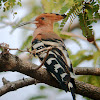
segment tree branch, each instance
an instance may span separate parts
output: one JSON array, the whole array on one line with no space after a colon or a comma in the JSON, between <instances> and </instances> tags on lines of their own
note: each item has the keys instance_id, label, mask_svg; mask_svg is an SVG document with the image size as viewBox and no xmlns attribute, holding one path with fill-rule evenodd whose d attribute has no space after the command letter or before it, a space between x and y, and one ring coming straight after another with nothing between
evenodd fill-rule
<instances>
[{"instance_id":1,"label":"tree branch","mask_svg":"<svg viewBox=\"0 0 100 100\"><path fill-rule=\"evenodd\" d=\"M98 68L92 67L94 68L86 67L76 67L75 69L74 67L75 74L78 75L93 75L100 76L100 68Z\"/></svg>"},{"instance_id":2,"label":"tree branch","mask_svg":"<svg viewBox=\"0 0 100 100\"><path fill-rule=\"evenodd\" d=\"M44 68L41 68L37 70L35 70L38 66L29 62L24 61L20 59L16 56L9 53L5 53L3 54L4 53L0 54L0 72L5 71L16 71L32 77L32 78L36 78L34 79L39 80L39 82L47 84L57 88L58 88L62 89L61 88L58 82L52 77L51 76ZM90 98L92 99L99 100L100 98L100 88L83 82L78 82L80 81L75 80L76 88L76 93ZM75 72L77 75L77 73L79 74L80 73L78 69L77 68ZM99 73L100 76L100 72L100 68L98 68L99 71L95 70L95 71ZM89 67L88 70L89 72ZM81 71L81 68L80 69ZM94 76L94 73L93 74Z\"/></svg>"},{"instance_id":3,"label":"tree branch","mask_svg":"<svg viewBox=\"0 0 100 100\"><path fill-rule=\"evenodd\" d=\"M23 79L25 78L18 80L19 81L10 82L10 81L2 86L0 89L0 96L1 96L7 93L8 92L13 91L26 86L38 83L40 82L33 78L27 78ZM6 81L7 81L7 80L6 79Z\"/></svg>"}]
</instances>

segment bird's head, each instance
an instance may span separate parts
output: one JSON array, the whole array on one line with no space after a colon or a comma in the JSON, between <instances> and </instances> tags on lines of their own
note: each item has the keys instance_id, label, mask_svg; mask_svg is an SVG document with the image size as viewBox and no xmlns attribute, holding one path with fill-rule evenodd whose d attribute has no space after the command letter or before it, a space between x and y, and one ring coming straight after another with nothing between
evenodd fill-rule
<instances>
[{"instance_id":1,"label":"bird's head","mask_svg":"<svg viewBox=\"0 0 100 100\"><path fill-rule=\"evenodd\" d=\"M41 14L37 17L36 18L34 21L30 21L25 23L20 24L18 27L23 26L29 24L36 24L37 28L38 27L45 25L48 26L49 25L53 25L53 23L61 20L65 18L66 16L64 13L63 15L52 13L44 13L42 14Z\"/></svg>"},{"instance_id":2,"label":"bird's head","mask_svg":"<svg viewBox=\"0 0 100 100\"><path fill-rule=\"evenodd\" d=\"M35 23L37 26L38 27L42 25L51 25L55 22L59 21L65 18L66 16L67 15L63 15L51 13L45 13L40 15L35 19L36 23Z\"/></svg>"}]
</instances>

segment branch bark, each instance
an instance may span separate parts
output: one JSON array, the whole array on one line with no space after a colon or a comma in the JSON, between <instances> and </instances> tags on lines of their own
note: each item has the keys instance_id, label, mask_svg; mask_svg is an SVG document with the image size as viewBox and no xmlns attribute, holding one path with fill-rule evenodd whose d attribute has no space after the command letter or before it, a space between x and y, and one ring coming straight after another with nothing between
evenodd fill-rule
<instances>
[{"instance_id":1,"label":"branch bark","mask_svg":"<svg viewBox=\"0 0 100 100\"><path fill-rule=\"evenodd\" d=\"M27 62L20 59L16 56L9 53L5 53L7 54L0 54L0 72L7 71L16 71L32 77L33 78L34 78L40 82L40 83L44 83L50 85L54 87L58 88L62 89L61 88L58 82L52 77L51 76L46 70L47 69L41 68L37 70L35 70L38 66L34 64L30 63L32 62ZM100 98L100 88L83 82L78 82L80 81L75 80L76 88L76 93L90 98L92 99L99 100ZM87 68L86 69L88 69L88 70L85 70L86 71L88 72L84 73L84 70L82 69L84 69L86 68L83 68L82 68L81 75L82 73L84 74L82 75L87 74L88 76L89 70L89 68ZM75 73L79 75L80 73L81 67L79 70L79 68L77 69L76 67L75 72ZM100 75L100 68L95 69L95 71L99 73L97 75ZM91 67L90 69L92 71L90 71L92 75L95 75L95 74L91 69ZM24 86L23 84L22 88ZM20 88L19 86L18 88Z\"/></svg>"},{"instance_id":2,"label":"branch bark","mask_svg":"<svg viewBox=\"0 0 100 100\"><path fill-rule=\"evenodd\" d=\"M100 76L100 68L98 68L92 67L94 68L86 67L76 67L75 69L74 67L75 74L78 75L93 75Z\"/></svg>"},{"instance_id":3,"label":"branch bark","mask_svg":"<svg viewBox=\"0 0 100 100\"><path fill-rule=\"evenodd\" d=\"M0 90L0 96L1 96L7 93L8 92L13 91L26 86L38 83L40 82L33 78L24 78L26 79L22 78L24 79L17 80L19 81L9 82L1 87Z\"/></svg>"}]
</instances>

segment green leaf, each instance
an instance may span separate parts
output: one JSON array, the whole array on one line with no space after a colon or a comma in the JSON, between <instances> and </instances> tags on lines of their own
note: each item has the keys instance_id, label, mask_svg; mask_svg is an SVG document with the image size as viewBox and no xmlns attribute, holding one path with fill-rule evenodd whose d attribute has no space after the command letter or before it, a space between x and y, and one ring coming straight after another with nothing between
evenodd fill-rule
<instances>
[{"instance_id":1,"label":"green leaf","mask_svg":"<svg viewBox=\"0 0 100 100\"><path fill-rule=\"evenodd\" d=\"M86 55L87 51L88 50L80 50L82 51L77 51L79 52L74 55L71 55L70 57L72 61L73 66L75 67L81 63L82 62L86 60L90 60L93 59L93 55L89 54L90 55Z\"/></svg>"},{"instance_id":2,"label":"green leaf","mask_svg":"<svg viewBox=\"0 0 100 100\"><path fill-rule=\"evenodd\" d=\"M21 2L18 2L17 5L22 6Z\"/></svg>"},{"instance_id":3,"label":"green leaf","mask_svg":"<svg viewBox=\"0 0 100 100\"><path fill-rule=\"evenodd\" d=\"M98 87L100 87L100 77L98 76L97 76L87 75L89 76L86 75L78 77L78 80L88 83L94 85Z\"/></svg>"},{"instance_id":4,"label":"green leaf","mask_svg":"<svg viewBox=\"0 0 100 100\"><path fill-rule=\"evenodd\" d=\"M0 2L0 10L2 5L0 0Z\"/></svg>"},{"instance_id":5,"label":"green leaf","mask_svg":"<svg viewBox=\"0 0 100 100\"><path fill-rule=\"evenodd\" d=\"M8 0L3 0L3 2L6 2Z\"/></svg>"},{"instance_id":6,"label":"green leaf","mask_svg":"<svg viewBox=\"0 0 100 100\"><path fill-rule=\"evenodd\" d=\"M99 4L100 6L100 0L97 0Z\"/></svg>"},{"instance_id":7,"label":"green leaf","mask_svg":"<svg viewBox=\"0 0 100 100\"><path fill-rule=\"evenodd\" d=\"M41 85L40 88L40 90L42 90L46 89L46 86Z\"/></svg>"},{"instance_id":8,"label":"green leaf","mask_svg":"<svg viewBox=\"0 0 100 100\"><path fill-rule=\"evenodd\" d=\"M72 6L67 14L67 16L63 21L62 19L61 26L60 25L62 31L62 28L65 24L68 19L70 18L70 26L73 22L73 21L80 12L82 8L81 4L82 6L82 2L76 2L76 4L75 2L73 6ZM63 7L62 8L60 12L61 13L65 12L66 11L67 13L68 7L67 9L67 4Z\"/></svg>"},{"instance_id":9,"label":"green leaf","mask_svg":"<svg viewBox=\"0 0 100 100\"><path fill-rule=\"evenodd\" d=\"M17 12L14 12L14 14L17 14Z\"/></svg>"},{"instance_id":10,"label":"green leaf","mask_svg":"<svg viewBox=\"0 0 100 100\"><path fill-rule=\"evenodd\" d=\"M97 2L94 2L90 3L86 3L84 4L84 8L87 14L88 18L89 21L90 19L90 25L92 22L96 22L96 19L98 16L99 4L95 3ZM92 21L92 19L93 19L93 20Z\"/></svg>"},{"instance_id":11,"label":"green leaf","mask_svg":"<svg viewBox=\"0 0 100 100\"><path fill-rule=\"evenodd\" d=\"M73 66L75 67L81 63L86 60L92 60L93 56L92 55L88 55L88 56L83 55L81 56L77 59L74 61Z\"/></svg>"},{"instance_id":12,"label":"green leaf","mask_svg":"<svg viewBox=\"0 0 100 100\"><path fill-rule=\"evenodd\" d=\"M0 21L4 20L3 19L3 18L7 18L7 16L6 15L2 15L1 17L0 15Z\"/></svg>"},{"instance_id":13,"label":"green leaf","mask_svg":"<svg viewBox=\"0 0 100 100\"><path fill-rule=\"evenodd\" d=\"M46 99L47 97L48 96L38 95L40 96L35 96L29 99L29 100L33 100L42 99Z\"/></svg>"},{"instance_id":14,"label":"green leaf","mask_svg":"<svg viewBox=\"0 0 100 100\"><path fill-rule=\"evenodd\" d=\"M8 1L4 3L5 6L3 10L4 12L10 9L10 3Z\"/></svg>"},{"instance_id":15,"label":"green leaf","mask_svg":"<svg viewBox=\"0 0 100 100\"><path fill-rule=\"evenodd\" d=\"M16 0L3 0L2 4L3 2L5 6L4 8L3 6L3 12L7 11L8 10L13 8L16 4L21 6L21 0L19 0L17 3ZM0 6L2 6L1 1L0 2Z\"/></svg>"},{"instance_id":16,"label":"green leaf","mask_svg":"<svg viewBox=\"0 0 100 100\"><path fill-rule=\"evenodd\" d=\"M94 52L93 56L94 62L93 61L94 66L96 66L98 62L98 59L100 59L100 51L96 51L98 52Z\"/></svg>"},{"instance_id":17,"label":"green leaf","mask_svg":"<svg viewBox=\"0 0 100 100\"><path fill-rule=\"evenodd\" d=\"M100 38L99 38L97 39L96 40L96 41L100 41Z\"/></svg>"},{"instance_id":18,"label":"green leaf","mask_svg":"<svg viewBox=\"0 0 100 100\"><path fill-rule=\"evenodd\" d=\"M85 2L84 4L83 13L82 11L79 15L80 26L82 30L82 34L86 37L89 42L95 41L94 40L94 33L92 28L92 24L91 26L92 22L97 22L96 19L99 18L100 18L100 16L98 12L99 8L99 4L96 2L93 1L88 3Z\"/></svg>"},{"instance_id":19,"label":"green leaf","mask_svg":"<svg viewBox=\"0 0 100 100\"><path fill-rule=\"evenodd\" d=\"M68 9L67 4L65 5L61 8L60 13L61 14L65 13L69 8Z\"/></svg>"},{"instance_id":20,"label":"green leaf","mask_svg":"<svg viewBox=\"0 0 100 100\"><path fill-rule=\"evenodd\" d=\"M80 26L82 30L82 34L86 37L89 42L94 41L94 36L92 26L90 25L90 21L88 19L87 13L82 14L84 13L80 13L79 16Z\"/></svg>"},{"instance_id":21,"label":"green leaf","mask_svg":"<svg viewBox=\"0 0 100 100\"><path fill-rule=\"evenodd\" d=\"M44 11L45 13L49 13L54 12L52 13L57 12L55 13L59 12L59 11L66 0L41 0L42 6L43 4Z\"/></svg>"}]
</instances>

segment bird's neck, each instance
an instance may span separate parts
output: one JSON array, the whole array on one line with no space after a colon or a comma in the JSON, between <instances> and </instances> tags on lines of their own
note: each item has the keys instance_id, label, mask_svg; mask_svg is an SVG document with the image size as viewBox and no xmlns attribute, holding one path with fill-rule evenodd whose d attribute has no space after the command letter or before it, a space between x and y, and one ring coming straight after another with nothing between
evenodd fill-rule
<instances>
[{"instance_id":1,"label":"bird's neck","mask_svg":"<svg viewBox=\"0 0 100 100\"><path fill-rule=\"evenodd\" d=\"M40 33L44 33L53 32L53 25L42 25L38 27L35 29L33 36L34 34L34 38Z\"/></svg>"},{"instance_id":2,"label":"bird's neck","mask_svg":"<svg viewBox=\"0 0 100 100\"><path fill-rule=\"evenodd\" d=\"M37 27L34 32L34 33L47 32L53 32L53 25L42 25L38 27Z\"/></svg>"}]
</instances>

